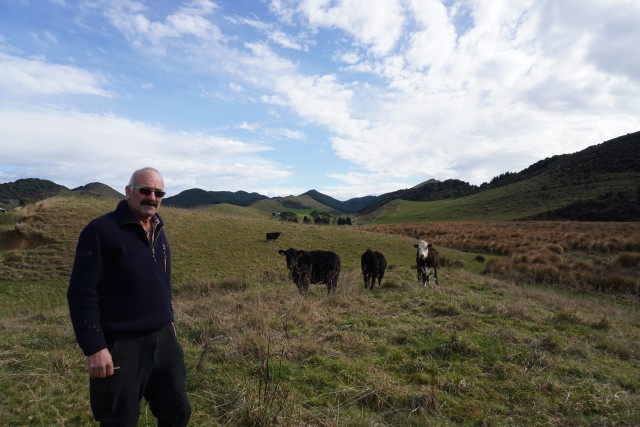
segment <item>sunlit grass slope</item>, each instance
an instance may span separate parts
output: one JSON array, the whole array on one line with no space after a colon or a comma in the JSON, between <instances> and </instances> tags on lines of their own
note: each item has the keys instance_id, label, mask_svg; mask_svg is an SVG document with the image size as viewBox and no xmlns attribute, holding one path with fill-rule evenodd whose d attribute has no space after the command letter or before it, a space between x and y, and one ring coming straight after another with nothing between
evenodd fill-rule
<instances>
[{"instance_id":1,"label":"sunlit grass slope","mask_svg":"<svg viewBox=\"0 0 640 427\"><path fill-rule=\"evenodd\" d=\"M640 172L634 174L628 173L603 175L597 183L574 181L570 183L564 181L554 182L546 175L539 175L529 179L456 199L448 199L430 202L421 202L401 200L394 200L372 213L358 218L358 222L372 225L379 224L436 221L512 220L524 218L568 205L574 201L590 199L607 192L635 191L640 181Z\"/></svg>"}]
</instances>

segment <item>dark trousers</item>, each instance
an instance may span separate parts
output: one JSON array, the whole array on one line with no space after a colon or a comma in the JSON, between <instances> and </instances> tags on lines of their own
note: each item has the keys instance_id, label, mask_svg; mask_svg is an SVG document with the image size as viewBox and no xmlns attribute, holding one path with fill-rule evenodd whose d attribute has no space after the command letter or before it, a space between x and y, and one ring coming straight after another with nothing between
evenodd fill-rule
<instances>
[{"instance_id":1,"label":"dark trousers","mask_svg":"<svg viewBox=\"0 0 640 427\"><path fill-rule=\"evenodd\" d=\"M143 397L148 401L151 411L158 420L158 427L170 427L186 426L192 410L185 390L186 376L183 350L177 340L173 325L169 324L157 331L143 334L124 334L107 337L114 364L114 375L104 378L90 380L90 400L94 418L100 422L101 426L136 427L140 412L140 402Z\"/></svg>"}]
</instances>

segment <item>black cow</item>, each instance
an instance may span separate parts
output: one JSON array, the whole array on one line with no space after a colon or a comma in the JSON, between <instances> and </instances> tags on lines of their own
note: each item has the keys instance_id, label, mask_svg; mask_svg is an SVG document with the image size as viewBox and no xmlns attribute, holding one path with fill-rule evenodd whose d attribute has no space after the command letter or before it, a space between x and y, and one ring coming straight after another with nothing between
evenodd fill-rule
<instances>
[{"instance_id":1,"label":"black cow","mask_svg":"<svg viewBox=\"0 0 640 427\"><path fill-rule=\"evenodd\" d=\"M323 251L319 250L311 251L297 250L290 247L287 251L279 250L280 254L286 257L287 268L289 269L291 277L302 295L306 296L308 288L310 283L316 284L320 284L324 283L327 287L328 294L335 293L341 266L340 258L336 253L329 251Z\"/></svg>"},{"instance_id":2,"label":"black cow","mask_svg":"<svg viewBox=\"0 0 640 427\"><path fill-rule=\"evenodd\" d=\"M275 241L279 236L282 233L278 232L267 232L266 235L266 240L267 242L271 241Z\"/></svg>"},{"instance_id":3,"label":"black cow","mask_svg":"<svg viewBox=\"0 0 640 427\"><path fill-rule=\"evenodd\" d=\"M378 286L380 285L386 269L387 263L383 254L377 251L373 251L368 249L361 255L361 268L364 279L365 288L373 289L377 278Z\"/></svg>"},{"instance_id":4,"label":"black cow","mask_svg":"<svg viewBox=\"0 0 640 427\"><path fill-rule=\"evenodd\" d=\"M437 251L433 248L431 244L421 239L418 244L414 244L414 248L417 248L416 259L416 263L418 279L426 287L430 280L431 270L433 270L436 287L438 284L437 268L439 267L439 256Z\"/></svg>"}]
</instances>

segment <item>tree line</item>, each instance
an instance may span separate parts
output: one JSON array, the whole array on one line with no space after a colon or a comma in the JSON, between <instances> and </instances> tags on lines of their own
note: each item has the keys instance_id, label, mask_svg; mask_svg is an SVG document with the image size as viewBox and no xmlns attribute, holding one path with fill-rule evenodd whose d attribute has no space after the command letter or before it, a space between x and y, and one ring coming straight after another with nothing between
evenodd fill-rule
<instances>
[{"instance_id":1,"label":"tree line","mask_svg":"<svg viewBox=\"0 0 640 427\"><path fill-rule=\"evenodd\" d=\"M303 217L303 224L336 225L352 225L351 217L337 217L328 212L313 210L310 214ZM297 213L286 211L279 214L280 220L297 223L299 222Z\"/></svg>"}]
</instances>

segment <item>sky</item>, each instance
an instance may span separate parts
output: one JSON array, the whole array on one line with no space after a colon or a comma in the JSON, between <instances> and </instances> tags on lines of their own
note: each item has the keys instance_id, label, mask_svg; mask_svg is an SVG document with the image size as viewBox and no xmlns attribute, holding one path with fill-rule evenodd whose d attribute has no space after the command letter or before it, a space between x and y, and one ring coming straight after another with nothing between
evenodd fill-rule
<instances>
[{"instance_id":1,"label":"sky","mask_svg":"<svg viewBox=\"0 0 640 427\"><path fill-rule=\"evenodd\" d=\"M412 187L430 179L458 179L478 186L505 172L517 172L546 157L573 152L640 129L640 0L34 0L0 0L0 184L23 178L47 179L71 188L99 181L123 193L133 171L150 165L162 172L168 197L189 189L256 192L270 197L298 195L313 189L342 201Z\"/></svg>"}]
</instances>

